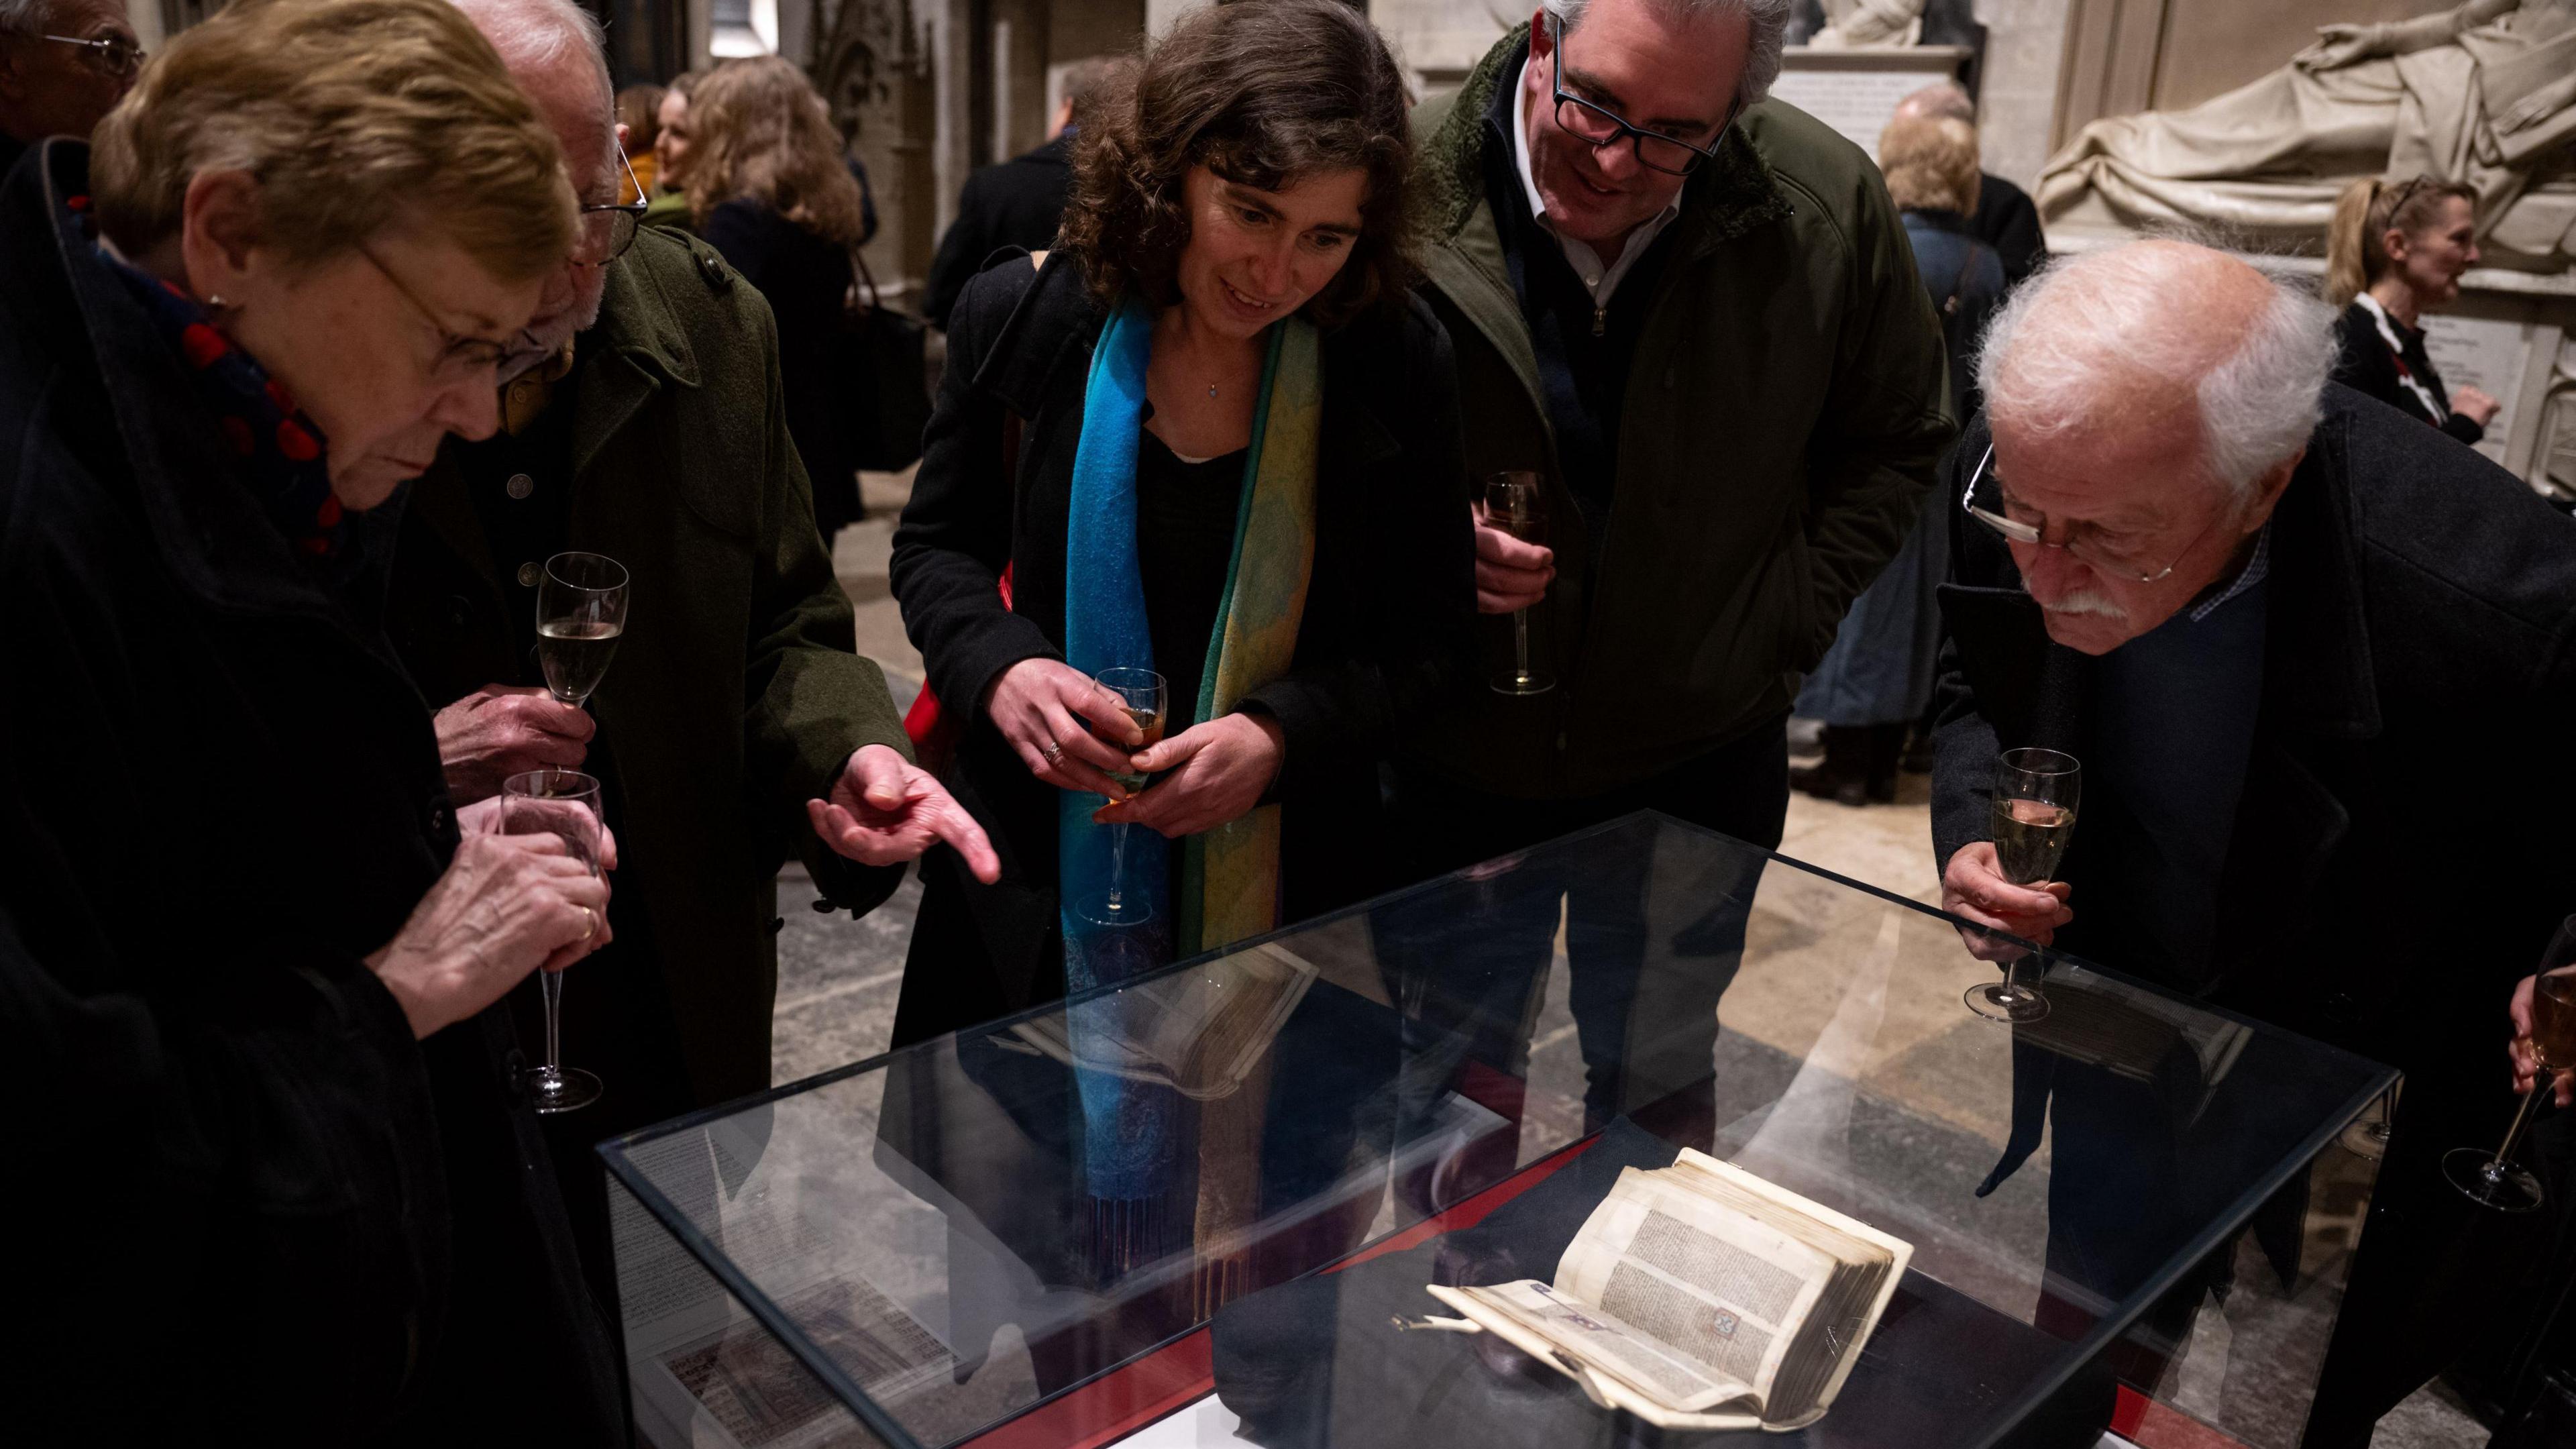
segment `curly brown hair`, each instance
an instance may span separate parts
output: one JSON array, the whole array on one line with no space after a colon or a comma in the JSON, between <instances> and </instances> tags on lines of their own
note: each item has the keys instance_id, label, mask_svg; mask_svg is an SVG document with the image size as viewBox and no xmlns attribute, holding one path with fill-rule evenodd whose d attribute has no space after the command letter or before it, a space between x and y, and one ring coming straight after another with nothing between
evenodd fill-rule
<instances>
[{"instance_id":1,"label":"curly brown hair","mask_svg":"<svg viewBox=\"0 0 2576 1449\"><path fill-rule=\"evenodd\" d=\"M772 56L741 60L721 66L701 80L690 95L688 122L693 139L685 188L694 221L701 229L717 206L746 197L771 208L824 241L856 247L863 233L863 201L822 98L794 63Z\"/></svg>"},{"instance_id":2,"label":"curly brown hair","mask_svg":"<svg viewBox=\"0 0 2576 1449\"><path fill-rule=\"evenodd\" d=\"M1207 7L1184 17L1131 75L1114 81L1078 134L1075 179L1060 233L1062 246L1078 254L1090 292L1112 308L1130 290L1158 307L1177 303L1177 264L1192 230L1183 194L1188 173L1199 164L1238 184L1277 192L1319 172L1357 167L1368 173L1361 232L1336 278L1302 309L1320 326L1336 327L1377 303L1401 297L1415 280L1408 103L1404 80L1382 38L1366 19L1340 0L1264 0Z\"/></svg>"}]
</instances>

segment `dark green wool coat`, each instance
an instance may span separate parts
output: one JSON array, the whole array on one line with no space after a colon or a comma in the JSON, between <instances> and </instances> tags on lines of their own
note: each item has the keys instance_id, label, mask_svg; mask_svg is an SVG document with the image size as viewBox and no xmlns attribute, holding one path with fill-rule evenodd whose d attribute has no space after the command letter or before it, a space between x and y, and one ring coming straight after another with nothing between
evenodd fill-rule
<instances>
[{"instance_id":1,"label":"dark green wool coat","mask_svg":"<svg viewBox=\"0 0 2576 1449\"><path fill-rule=\"evenodd\" d=\"M1562 684L1550 694L1517 699L1479 690L1434 724L1417 750L1421 765L1469 785L1524 798L1581 798L1633 783L1727 742L1788 708L1802 675L1822 658L1846 609L1907 537L1957 424L1947 410L1943 337L1881 178L1864 153L1811 117L1777 100L1751 106L1687 187L1624 394L1613 501L1596 574L1580 515L1562 486L1530 333L1511 287L1481 168L1494 87L1511 84L1529 37L1523 25L1490 50L1457 93L1416 110L1420 177L1431 232L1425 289L1454 342L1470 475L1536 468L1557 492L1549 513L1559 573L1542 616Z\"/></svg>"},{"instance_id":2,"label":"dark green wool coat","mask_svg":"<svg viewBox=\"0 0 2576 1449\"><path fill-rule=\"evenodd\" d=\"M827 792L851 752L873 742L910 752L879 667L854 653L852 613L814 524L808 480L784 429L775 323L767 303L700 241L648 227L610 270L600 321L577 341L568 468L573 489L567 547L604 553L630 569L633 602L618 652L590 706L612 751L623 800L615 912L640 908L696 1103L713 1103L769 1087L771 1013L776 984L775 872L801 854L830 898L862 912L885 899L902 871L859 868L821 846L805 817L804 800ZM398 549L388 621L399 652L434 709L489 683L535 682L515 645L502 576L451 448L412 491ZM567 1017L614 984L607 963L569 983Z\"/></svg>"}]
</instances>

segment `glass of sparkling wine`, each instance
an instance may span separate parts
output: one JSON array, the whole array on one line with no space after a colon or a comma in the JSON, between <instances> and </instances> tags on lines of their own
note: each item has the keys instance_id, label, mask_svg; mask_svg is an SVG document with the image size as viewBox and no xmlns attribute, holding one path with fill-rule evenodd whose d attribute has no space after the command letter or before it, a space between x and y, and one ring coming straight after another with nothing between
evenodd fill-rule
<instances>
[{"instance_id":1,"label":"glass of sparkling wine","mask_svg":"<svg viewBox=\"0 0 2576 1449\"><path fill-rule=\"evenodd\" d=\"M1484 522L1520 541L1545 546L1548 526L1541 474L1528 471L1509 471L1493 474L1485 482L1483 502ZM1533 658L1528 607L1512 613L1513 657L1510 665L1497 671L1489 682L1496 692L1511 695L1535 695L1551 691L1557 683L1550 672Z\"/></svg>"},{"instance_id":2,"label":"glass of sparkling wine","mask_svg":"<svg viewBox=\"0 0 2576 1449\"><path fill-rule=\"evenodd\" d=\"M2576 940L2562 930L2534 983L2531 1007L2532 1032L2525 1042L2539 1065L2533 1083L2500 1147L2492 1155L2479 1148L2456 1148L2444 1155L2444 1173L2455 1188L2483 1206L2507 1213L2528 1213L2542 1206L2546 1197L2537 1177L2511 1160L2539 1101L2552 1094L2554 1074L2576 1067Z\"/></svg>"},{"instance_id":3,"label":"glass of sparkling wine","mask_svg":"<svg viewBox=\"0 0 2576 1449\"><path fill-rule=\"evenodd\" d=\"M1992 807L1992 832L1999 872L2013 885L2036 886L2049 882L2071 840L2080 798L2081 766L2072 756L2053 750L2024 748L2005 751L1998 757ZM2033 1022L2048 1016L2050 1009L2046 996L2030 981L2020 980L2024 960L2033 979L2041 968L2038 957L2025 955L2004 963L2005 981L1977 986L1966 992L1965 1003L1979 1015L1998 1021Z\"/></svg>"},{"instance_id":4,"label":"glass of sparkling wine","mask_svg":"<svg viewBox=\"0 0 2576 1449\"><path fill-rule=\"evenodd\" d=\"M539 661L551 693L564 703L581 707L597 688L615 652L627 616L629 589L628 571L614 560L595 553L565 552L548 559L539 590L537 622Z\"/></svg>"},{"instance_id":5,"label":"glass of sparkling wine","mask_svg":"<svg viewBox=\"0 0 2576 1449\"><path fill-rule=\"evenodd\" d=\"M552 834L563 840L568 852L598 876L602 831L599 781L586 773L550 768L510 776L504 783L499 820L501 834ZM559 1024L563 971L540 971L545 1023L544 1064L522 1070L519 1081L540 1113L559 1113L586 1106L601 1096L602 1084L593 1073L560 1065Z\"/></svg>"},{"instance_id":6,"label":"glass of sparkling wine","mask_svg":"<svg viewBox=\"0 0 2576 1449\"><path fill-rule=\"evenodd\" d=\"M1094 675L1094 683L1114 697L1144 736L1134 751L1139 752L1162 741L1168 722L1169 689L1166 679L1154 670L1132 667L1112 667ZM1119 823L1110 825L1112 861L1108 884L1104 891L1086 893L1076 901L1076 915L1097 925L1130 927L1152 919L1151 904L1128 894L1124 877L1124 863L1130 825ZM1137 773L1111 772L1111 778L1129 795L1145 788L1146 776Z\"/></svg>"}]
</instances>

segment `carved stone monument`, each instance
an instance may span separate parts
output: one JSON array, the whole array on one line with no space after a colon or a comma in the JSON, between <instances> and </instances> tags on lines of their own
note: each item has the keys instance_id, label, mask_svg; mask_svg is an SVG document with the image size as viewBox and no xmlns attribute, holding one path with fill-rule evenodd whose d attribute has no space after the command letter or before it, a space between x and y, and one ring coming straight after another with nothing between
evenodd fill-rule
<instances>
[{"instance_id":1,"label":"carved stone monument","mask_svg":"<svg viewBox=\"0 0 2576 1449\"><path fill-rule=\"evenodd\" d=\"M2256 251L2306 253L2292 264L2315 272L2336 195L2356 177L2433 174L2473 185L2485 265L2466 274L2459 304L2427 319L2428 344L2448 383L2478 385L2505 404L2479 449L2540 488L2576 499L2576 0L2474 0L2450 10L2390 25L2325 25L2317 42L2251 83L2184 110L2111 117L2089 123L2048 163L2035 192L2054 247L2067 250L2171 226L2229 238Z\"/></svg>"}]
</instances>

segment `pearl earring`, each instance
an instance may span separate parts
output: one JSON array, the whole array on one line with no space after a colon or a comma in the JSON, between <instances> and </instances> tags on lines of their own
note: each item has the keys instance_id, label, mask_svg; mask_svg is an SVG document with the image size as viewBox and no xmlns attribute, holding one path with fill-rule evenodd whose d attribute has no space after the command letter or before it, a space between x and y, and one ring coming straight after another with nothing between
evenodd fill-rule
<instances>
[{"instance_id":1,"label":"pearl earring","mask_svg":"<svg viewBox=\"0 0 2576 1449\"><path fill-rule=\"evenodd\" d=\"M209 294L206 300L209 309L223 309L230 305L220 294Z\"/></svg>"}]
</instances>

